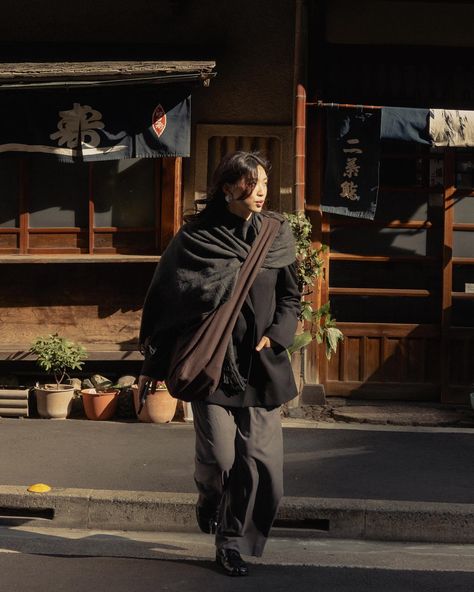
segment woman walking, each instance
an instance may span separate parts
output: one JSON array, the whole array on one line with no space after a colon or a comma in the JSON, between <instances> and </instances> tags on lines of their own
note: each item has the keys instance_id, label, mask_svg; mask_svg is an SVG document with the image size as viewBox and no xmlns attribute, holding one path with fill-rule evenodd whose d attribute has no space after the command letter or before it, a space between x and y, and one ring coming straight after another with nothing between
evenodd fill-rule
<instances>
[{"instance_id":1,"label":"woman walking","mask_svg":"<svg viewBox=\"0 0 474 592\"><path fill-rule=\"evenodd\" d=\"M197 322L231 297L240 268L261 228L265 215L279 221L279 230L248 293L235 324L225 358L218 388L204 399L192 402L196 440L195 463L195 480L199 495L196 510L197 523L203 532L215 533L216 561L221 570L232 576L246 576L249 568L240 555L261 556L283 493L283 459L280 405L297 395L297 391L286 349L293 341L301 299L296 280L294 239L284 216L263 210L267 192L268 163L259 154L239 151L225 156L215 171L212 187L197 213L186 218L186 222L163 254L145 300L139 341L145 356L139 387L146 382L166 379L174 337L185 327Z\"/></svg>"}]
</instances>

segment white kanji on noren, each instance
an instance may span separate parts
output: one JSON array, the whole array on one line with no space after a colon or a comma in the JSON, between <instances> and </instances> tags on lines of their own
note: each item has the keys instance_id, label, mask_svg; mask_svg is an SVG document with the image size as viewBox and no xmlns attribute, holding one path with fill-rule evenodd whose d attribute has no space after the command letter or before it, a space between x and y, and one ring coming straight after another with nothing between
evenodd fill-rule
<instances>
[{"instance_id":1,"label":"white kanji on noren","mask_svg":"<svg viewBox=\"0 0 474 592\"><path fill-rule=\"evenodd\" d=\"M58 131L50 135L51 140L58 140L58 145L61 146L66 143L69 148L77 148L79 133L80 133L81 144L93 147L99 146L101 139L99 135L95 130L104 128L105 124L101 121L102 117L102 113L92 108L88 105L83 106L78 103L74 103L71 110L59 112L60 119L57 125Z\"/></svg>"},{"instance_id":2,"label":"white kanji on noren","mask_svg":"<svg viewBox=\"0 0 474 592\"><path fill-rule=\"evenodd\" d=\"M360 168L360 165L357 164L357 159L358 158L355 157L351 158L347 158L344 172L344 176L349 178L356 177L358 176Z\"/></svg>"},{"instance_id":3,"label":"white kanji on noren","mask_svg":"<svg viewBox=\"0 0 474 592\"><path fill-rule=\"evenodd\" d=\"M357 193L358 189L358 185L352 181L346 181L340 184L341 190L340 197L346 198L353 201L359 201L360 197Z\"/></svg>"}]
</instances>

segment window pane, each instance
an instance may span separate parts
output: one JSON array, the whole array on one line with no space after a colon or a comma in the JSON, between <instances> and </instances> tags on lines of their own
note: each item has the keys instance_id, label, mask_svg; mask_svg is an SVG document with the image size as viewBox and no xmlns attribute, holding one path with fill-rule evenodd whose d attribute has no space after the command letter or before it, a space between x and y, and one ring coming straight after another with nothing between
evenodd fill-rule
<instances>
[{"instance_id":1,"label":"window pane","mask_svg":"<svg viewBox=\"0 0 474 592\"><path fill-rule=\"evenodd\" d=\"M95 207L94 226L99 227L153 227L155 223L155 172L156 162L152 159L126 159L121 161L101 162L94 164L93 173L93 195Z\"/></svg>"},{"instance_id":2,"label":"window pane","mask_svg":"<svg viewBox=\"0 0 474 592\"><path fill-rule=\"evenodd\" d=\"M466 197L456 198L454 204L454 223L474 223L474 197Z\"/></svg>"},{"instance_id":3,"label":"window pane","mask_svg":"<svg viewBox=\"0 0 474 592\"><path fill-rule=\"evenodd\" d=\"M453 234L453 257L474 257L474 232L464 231L459 231L455 230Z\"/></svg>"},{"instance_id":4,"label":"window pane","mask_svg":"<svg viewBox=\"0 0 474 592\"><path fill-rule=\"evenodd\" d=\"M10 158L0 158L0 165L0 227L14 228L19 226L19 220L18 216L19 206L19 194L18 168L19 160Z\"/></svg>"},{"instance_id":5,"label":"window pane","mask_svg":"<svg viewBox=\"0 0 474 592\"><path fill-rule=\"evenodd\" d=\"M393 186L419 186L423 185L423 170L424 164L421 159L383 159L383 156L380 162L380 185Z\"/></svg>"},{"instance_id":6,"label":"window pane","mask_svg":"<svg viewBox=\"0 0 474 592\"><path fill-rule=\"evenodd\" d=\"M359 228L345 227L331 229L330 240L331 251L337 253L348 253L364 255L395 255L406 256L427 254L427 231L423 229L412 230L408 229L381 228L363 227Z\"/></svg>"},{"instance_id":7,"label":"window pane","mask_svg":"<svg viewBox=\"0 0 474 592\"><path fill-rule=\"evenodd\" d=\"M458 292L466 292L471 290L470 286L467 286L468 283L474 286L474 265L453 265L453 291Z\"/></svg>"},{"instance_id":8,"label":"window pane","mask_svg":"<svg viewBox=\"0 0 474 592\"><path fill-rule=\"evenodd\" d=\"M462 327L474 327L474 300L460 300L454 299L452 305L452 325Z\"/></svg>"},{"instance_id":9,"label":"window pane","mask_svg":"<svg viewBox=\"0 0 474 592\"><path fill-rule=\"evenodd\" d=\"M346 296L332 295L330 298L332 315L340 322L387 323L411 323L415 324L422 323L436 323L440 322L439 303L437 298L380 297L358 296Z\"/></svg>"},{"instance_id":10,"label":"window pane","mask_svg":"<svg viewBox=\"0 0 474 592\"><path fill-rule=\"evenodd\" d=\"M28 199L30 214L30 227L34 228L47 227L88 227L88 165L83 163L65 164L37 157L29 161L29 182Z\"/></svg>"},{"instance_id":11,"label":"window pane","mask_svg":"<svg viewBox=\"0 0 474 592\"><path fill-rule=\"evenodd\" d=\"M428 215L428 205L426 196L413 193L401 193L380 191L377 202L376 220L399 220L406 221L415 220L422 221L427 219Z\"/></svg>"},{"instance_id":12,"label":"window pane","mask_svg":"<svg viewBox=\"0 0 474 592\"><path fill-rule=\"evenodd\" d=\"M357 261L331 261L330 276L330 287L343 287L388 288L432 289L439 285L440 274L434 265L422 265L418 263L392 262L381 263Z\"/></svg>"},{"instance_id":13,"label":"window pane","mask_svg":"<svg viewBox=\"0 0 474 592\"><path fill-rule=\"evenodd\" d=\"M474 187L474 164L471 158L463 156L458 153L456 163L456 184L457 188L462 189L469 189Z\"/></svg>"}]
</instances>

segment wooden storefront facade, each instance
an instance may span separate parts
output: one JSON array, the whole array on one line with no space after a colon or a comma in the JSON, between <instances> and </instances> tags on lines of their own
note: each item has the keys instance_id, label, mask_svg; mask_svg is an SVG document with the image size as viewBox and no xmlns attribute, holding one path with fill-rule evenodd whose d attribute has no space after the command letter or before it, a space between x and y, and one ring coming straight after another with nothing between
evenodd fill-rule
<instances>
[{"instance_id":1,"label":"wooden storefront facade","mask_svg":"<svg viewBox=\"0 0 474 592\"><path fill-rule=\"evenodd\" d=\"M306 169L305 210L312 220L316 241L329 245L322 284L322 302L330 300L332 312L345 336L337 354L328 362L322 352L313 347L306 357L306 382L323 384L327 396L369 399L390 399L467 404L474 380L474 176L474 149L434 148L409 142L381 141L380 188L375 221L369 221L322 213L320 207L325 161L325 109L318 107L317 102L360 105L474 109L473 79L470 58L473 50L402 45L369 47L365 44L330 44L314 22L317 17L327 23L325 12L314 10L310 19L309 67L306 106Z\"/></svg>"},{"instance_id":2,"label":"wooden storefront facade","mask_svg":"<svg viewBox=\"0 0 474 592\"><path fill-rule=\"evenodd\" d=\"M84 344L89 354L84 373L95 371L107 375L137 374L143 358L137 349L142 304L161 252L182 223L182 212L192 207L195 193L206 190L206 174L221 153L236 147L268 150L275 161L272 208L292 210L292 148L291 144L294 16L294 0L266 1L258 4L245 0L238 5L205 0L200 3L170 0L154 3L141 0L118 7L111 2L97 3L84 0L80 13L73 7L30 6L28 23L17 5L5 7L0 25L0 86L8 79L20 87L13 92L28 93L26 82L32 84L43 64L64 74L62 91L70 92L71 63L81 64L82 83L97 65L108 70L109 78L124 76L124 62L133 62L138 85L150 83L156 72L143 70L152 62L162 64L171 85L179 85L185 74L196 74L183 82L192 84L191 137L190 158L165 158L69 164L47 162L47 158L32 154L17 156L0 155L1 202L0 221L0 378L29 376L38 371L28 350L35 337L55 332ZM20 74L28 69L31 79L11 80L12 73ZM168 82L162 79L156 87L157 93ZM264 36L258 33L264 21L267 30ZM205 83L212 65L210 89ZM252 44L242 43L251 35L255 38ZM252 14L252 19L242 18L242 14ZM129 80L123 87L132 88Z\"/></svg>"},{"instance_id":3,"label":"wooden storefront facade","mask_svg":"<svg viewBox=\"0 0 474 592\"><path fill-rule=\"evenodd\" d=\"M33 360L28 348L38 336L55 333L80 343L86 348L89 361L99 361L104 367L113 362L142 362L137 342L143 299L160 255L182 223L182 157L175 155L110 159L91 161L60 162L54 152L57 148L38 144L13 146L18 152L5 150L5 139L1 136L2 154L0 160L0 176L2 183L2 207L0 211L0 360L5 371L22 372L26 366L21 363ZM151 90L152 101L156 101L168 91L180 97L213 77L214 62L142 62L124 63L26 64L4 64L0 69L0 93L16 93L33 106L44 84L60 93L67 84L71 104L85 83L95 90L112 85L115 99L131 88ZM190 135L188 117L183 117L182 129L176 130L175 135ZM163 125L171 127L174 121L168 115ZM146 121L154 122L153 105ZM40 149L53 154L40 154Z\"/></svg>"},{"instance_id":4,"label":"wooden storefront facade","mask_svg":"<svg viewBox=\"0 0 474 592\"><path fill-rule=\"evenodd\" d=\"M473 35L462 23L472 22L473 10L468 4L430 1L340 0L286 0L232 3L163 1L155 5L139 0L115 17L130 30L130 47L118 46L108 11L88 25L67 8L60 14L54 40L68 47L49 48L48 10L37 8L28 27L14 6L6 10L1 37L28 61L33 54L69 56L80 50L86 57L125 55L134 58L216 60L218 75L209 88L194 92L191 157L82 165L48 164L40 168L32 155L0 160L3 199L0 214L0 359L4 365L27 359L27 347L35 335L58 331L85 344L92 360L140 363L136 340L144 295L161 251L182 222L182 213L205 191L209 175L222 154L235 148L263 150L273 161L269 201L271 207L284 212L304 207L313 224L315 241L329 245L321 295L323 301L328 300L346 338L329 364L314 344L305 355L305 380L308 385L324 384L326 395L358 398L423 400L466 403L469 386L474 380L474 261L474 150L448 148L440 150L409 143L382 142L380 191L376 219L370 223L321 213L320 204L325 161L324 109L315 106L316 101L385 106L474 109ZM304 143L293 102L300 86L306 92ZM70 220L65 213L81 192L81 207ZM66 172L72 179L69 198L64 192ZM110 214L108 195L114 194L115 214ZM161 22L158 42L155 22Z\"/></svg>"}]
</instances>

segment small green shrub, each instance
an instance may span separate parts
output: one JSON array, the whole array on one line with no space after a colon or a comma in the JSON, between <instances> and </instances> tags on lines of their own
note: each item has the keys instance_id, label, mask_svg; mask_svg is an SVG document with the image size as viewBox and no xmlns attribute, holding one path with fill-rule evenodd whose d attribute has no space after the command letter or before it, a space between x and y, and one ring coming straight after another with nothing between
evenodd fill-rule
<instances>
[{"instance_id":1,"label":"small green shrub","mask_svg":"<svg viewBox=\"0 0 474 592\"><path fill-rule=\"evenodd\" d=\"M84 361L87 357L86 351L81 345L61 337L57 334L52 334L45 337L43 336L37 337L30 349L31 353L37 356L36 362L41 369L45 372L53 374L58 388L68 374L67 370L79 370L83 368Z\"/></svg>"}]
</instances>

